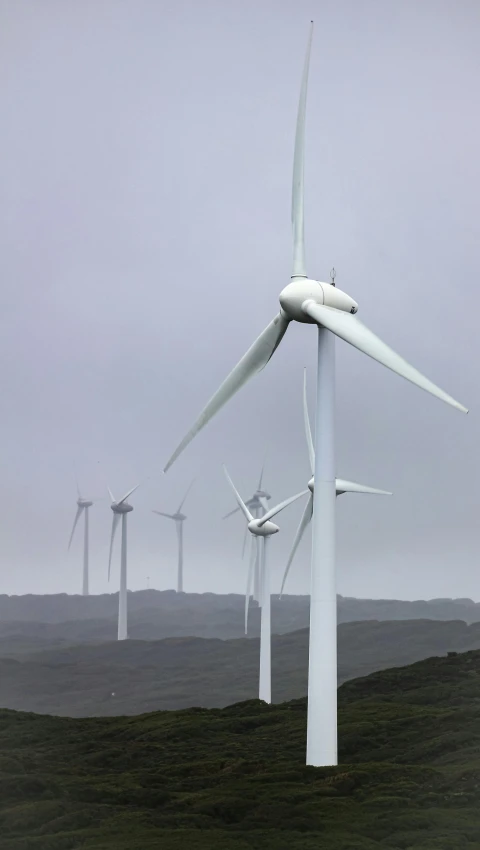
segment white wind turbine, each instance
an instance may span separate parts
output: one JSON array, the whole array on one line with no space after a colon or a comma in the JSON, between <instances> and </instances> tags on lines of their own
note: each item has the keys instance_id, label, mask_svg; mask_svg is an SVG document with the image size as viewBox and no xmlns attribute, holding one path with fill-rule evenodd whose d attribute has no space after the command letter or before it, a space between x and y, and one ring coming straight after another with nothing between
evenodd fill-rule
<instances>
[{"instance_id":1,"label":"white wind turbine","mask_svg":"<svg viewBox=\"0 0 480 850\"><path fill-rule=\"evenodd\" d=\"M79 487L77 482L77 509L68 545L67 551L69 551L71 546L75 530L82 513L84 513L84 538L83 561L82 595L89 596L89 509L94 504L93 500L84 499L81 495Z\"/></svg>"},{"instance_id":2,"label":"white wind turbine","mask_svg":"<svg viewBox=\"0 0 480 850\"><path fill-rule=\"evenodd\" d=\"M190 490L194 482L192 481L187 490L177 510L173 515L156 510L151 511L156 514L170 519L175 522L178 541L178 553L177 576L177 593L183 593L183 524L187 517L181 511Z\"/></svg>"},{"instance_id":3,"label":"white wind turbine","mask_svg":"<svg viewBox=\"0 0 480 850\"><path fill-rule=\"evenodd\" d=\"M243 513L247 523L247 530L258 539L260 554L260 568L262 605L261 610L260 645L259 686L259 699L271 704L271 599L269 561L267 557L267 542L270 536L278 532L280 527L270 521L273 517L289 505L309 492L305 490L285 500L278 505L270 509L261 518L255 518L238 493L225 467L223 467L225 474L234 494L240 509ZM246 606L248 605L249 591L249 586L247 586Z\"/></svg>"},{"instance_id":4,"label":"white wind turbine","mask_svg":"<svg viewBox=\"0 0 480 850\"><path fill-rule=\"evenodd\" d=\"M108 487L108 491L111 499L111 508L113 515L110 545L108 569L108 580L110 580L111 561L116 530L121 517L122 523L120 583L119 594L118 625L118 640L124 640L128 638L127 608L127 514L134 509L127 501L128 497L141 485L138 484L126 493L121 499L117 501Z\"/></svg>"},{"instance_id":5,"label":"white wind turbine","mask_svg":"<svg viewBox=\"0 0 480 850\"><path fill-rule=\"evenodd\" d=\"M312 476L307 484L310 491L310 496L299 524L288 560L286 566L281 586L280 597L282 596L289 571L296 552L306 529L312 518L313 513L315 458L315 454L310 425L308 410L306 382L306 368L304 371L303 394L303 407L305 432ZM335 483L335 491L337 496L347 493L355 493L385 495L392 495L391 492L350 481L342 479L336 478Z\"/></svg>"},{"instance_id":6,"label":"white wind turbine","mask_svg":"<svg viewBox=\"0 0 480 850\"><path fill-rule=\"evenodd\" d=\"M252 497L245 503L252 513L254 518L258 518L268 511L268 502L272 497L263 487L263 479L265 464L264 460L261 471L257 488ZM253 598L261 607L260 578L260 538L251 535L250 540L250 555L249 559L253 577ZM248 532L248 528L245 528L242 550L242 558L244 557ZM239 511L239 506L225 515L223 519L228 518ZM250 593L250 582L247 587L247 592Z\"/></svg>"},{"instance_id":7,"label":"white wind turbine","mask_svg":"<svg viewBox=\"0 0 480 850\"><path fill-rule=\"evenodd\" d=\"M336 494L334 437L335 361L335 336L339 337L396 373L459 410L467 412L465 408L426 378L384 343L356 318L358 304L348 295L331 284L309 279L306 273L304 243L304 192L303 187L305 112L309 62L312 34L311 30L306 54L298 113L294 157L292 205L293 245L293 264L291 281L281 292L279 297L281 309L225 380L176 449L165 467L165 472L195 436L250 378L264 368L278 347L291 321L317 325L318 332L316 432L315 437L315 495L312 528L312 552L307 730L307 764L317 766L337 764L337 683L336 638L335 537L335 502ZM225 320L231 322L235 315L234 299L224 310Z\"/></svg>"}]
</instances>

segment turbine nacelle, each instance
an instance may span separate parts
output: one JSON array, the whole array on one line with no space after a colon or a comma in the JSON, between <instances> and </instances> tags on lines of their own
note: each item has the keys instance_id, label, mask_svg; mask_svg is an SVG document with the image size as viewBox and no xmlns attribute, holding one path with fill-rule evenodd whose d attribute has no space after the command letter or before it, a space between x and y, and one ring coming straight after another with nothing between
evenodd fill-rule
<instances>
[{"instance_id":1,"label":"turbine nacelle","mask_svg":"<svg viewBox=\"0 0 480 850\"><path fill-rule=\"evenodd\" d=\"M262 498L269 500L271 499L271 493L270 495L267 491L260 489L258 489L254 494L253 498L258 500Z\"/></svg>"},{"instance_id":2,"label":"turbine nacelle","mask_svg":"<svg viewBox=\"0 0 480 850\"><path fill-rule=\"evenodd\" d=\"M177 514L172 515L172 518L176 520L174 521L183 521L187 519L187 516L179 512L175 513Z\"/></svg>"},{"instance_id":3,"label":"turbine nacelle","mask_svg":"<svg viewBox=\"0 0 480 850\"><path fill-rule=\"evenodd\" d=\"M112 511L117 514L125 514L129 512L133 511L133 507L126 502L119 503L113 503L111 506Z\"/></svg>"},{"instance_id":4,"label":"turbine nacelle","mask_svg":"<svg viewBox=\"0 0 480 850\"><path fill-rule=\"evenodd\" d=\"M248 529L253 535L258 536L267 537L280 531L278 526L274 523L270 521L265 522L260 525L261 519L254 519L248 522Z\"/></svg>"},{"instance_id":5,"label":"turbine nacelle","mask_svg":"<svg viewBox=\"0 0 480 850\"><path fill-rule=\"evenodd\" d=\"M93 501L89 501L80 497L77 500L77 506L80 508L88 508L92 506L93 505Z\"/></svg>"},{"instance_id":6,"label":"turbine nacelle","mask_svg":"<svg viewBox=\"0 0 480 850\"><path fill-rule=\"evenodd\" d=\"M292 278L291 283L286 286L280 294L279 299L282 310L287 319L305 323L316 324L315 320L308 315L304 309L305 302L312 301L316 304L327 306L349 313L356 314L359 305L347 294L331 284L317 281L307 278L297 276Z\"/></svg>"}]
</instances>

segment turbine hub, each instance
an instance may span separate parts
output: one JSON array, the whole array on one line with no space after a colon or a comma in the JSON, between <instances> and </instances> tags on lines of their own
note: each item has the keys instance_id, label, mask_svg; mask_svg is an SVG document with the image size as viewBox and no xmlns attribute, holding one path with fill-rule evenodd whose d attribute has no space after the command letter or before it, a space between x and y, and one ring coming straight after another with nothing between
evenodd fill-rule
<instances>
[{"instance_id":1,"label":"turbine hub","mask_svg":"<svg viewBox=\"0 0 480 850\"><path fill-rule=\"evenodd\" d=\"M308 488L313 494L314 490L314 477L312 476L308 483Z\"/></svg>"},{"instance_id":2,"label":"turbine hub","mask_svg":"<svg viewBox=\"0 0 480 850\"><path fill-rule=\"evenodd\" d=\"M268 521L261 525L259 525L259 520L253 519L248 524L248 530L256 536L266 537L276 533L280 530L278 526L275 523Z\"/></svg>"},{"instance_id":3,"label":"turbine hub","mask_svg":"<svg viewBox=\"0 0 480 850\"><path fill-rule=\"evenodd\" d=\"M315 303L331 307L350 313L356 313L359 305L347 294L331 284L317 281L306 278L294 277L291 282L281 292L279 298L281 307L287 318L298 322L315 324L314 320L303 311L303 305L306 300L313 300Z\"/></svg>"},{"instance_id":4,"label":"turbine hub","mask_svg":"<svg viewBox=\"0 0 480 850\"><path fill-rule=\"evenodd\" d=\"M114 503L110 506L113 512L119 514L125 514L129 512L133 511L133 507L126 502L122 502L121 504Z\"/></svg>"}]
</instances>

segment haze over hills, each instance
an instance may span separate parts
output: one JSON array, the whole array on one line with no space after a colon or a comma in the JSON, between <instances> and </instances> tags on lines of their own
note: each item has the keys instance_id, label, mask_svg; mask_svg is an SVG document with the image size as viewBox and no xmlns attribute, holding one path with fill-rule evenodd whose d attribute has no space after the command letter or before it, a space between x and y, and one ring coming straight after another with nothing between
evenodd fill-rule
<instances>
[{"instance_id":1,"label":"haze over hills","mask_svg":"<svg viewBox=\"0 0 480 850\"><path fill-rule=\"evenodd\" d=\"M344 684L339 691L339 767L305 768L306 703L304 699L271 706L252 700L221 709L192 709L180 712L158 712L133 718L68 719L0 710L0 741L2 784L0 799L0 850L159 850L248 850L375 850L382 847L391 850L478 850L480 837L480 651L443 658L432 658L405 668L388 670Z\"/></svg>"},{"instance_id":2,"label":"haze over hills","mask_svg":"<svg viewBox=\"0 0 480 850\"><path fill-rule=\"evenodd\" d=\"M138 714L146 711L184 708L193 706L221 707L258 696L259 639L220 640L189 637L171 638L151 642L131 640L65 647L46 647L42 642L0 638L0 707L77 717L97 715ZM338 628L338 683L377 670L413 662L434 655L480 648L480 623L468 626L462 621L438 622L427 620L384 622L371 621L343 624ZM307 629L272 637L272 696L274 703L303 696L307 689L308 633Z\"/></svg>"},{"instance_id":3,"label":"haze over hills","mask_svg":"<svg viewBox=\"0 0 480 850\"><path fill-rule=\"evenodd\" d=\"M136 639L149 640L183 636L214 637L225 639L244 637L244 597L240 595L192 594L169 591L144 590L128 593L129 636ZM71 643L116 640L117 629L118 593L87 597L57 594L49 595L0 596L0 637L14 634ZM357 599L338 596L338 623L368 620L401 620L405 619L462 620L468 623L480 622L480 604L468 599L438 599L410 601ZM279 634L309 627L309 596L285 596L280 600L277 595L272 595L272 631ZM258 637L260 626L260 613L256 604L252 604L249 622L249 635Z\"/></svg>"}]
</instances>

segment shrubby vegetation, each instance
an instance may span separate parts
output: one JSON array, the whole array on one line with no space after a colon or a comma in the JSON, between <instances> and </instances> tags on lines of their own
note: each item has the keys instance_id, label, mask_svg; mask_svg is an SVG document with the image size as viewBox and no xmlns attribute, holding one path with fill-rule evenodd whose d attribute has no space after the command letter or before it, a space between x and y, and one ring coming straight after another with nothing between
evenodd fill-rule
<instances>
[{"instance_id":1,"label":"shrubby vegetation","mask_svg":"<svg viewBox=\"0 0 480 850\"><path fill-rule=\"evenodd\" d=\"M459 850L480 847L480 651L429 659L405 668L389 670L343 684L339 692L340 766L315 770L304 766L306 707L305 699L268 707L254 699L222 709L191 709L130 717L73 719L0 711L0 850L247 850L376 850Z\"/></svg>"}]
</instances>

